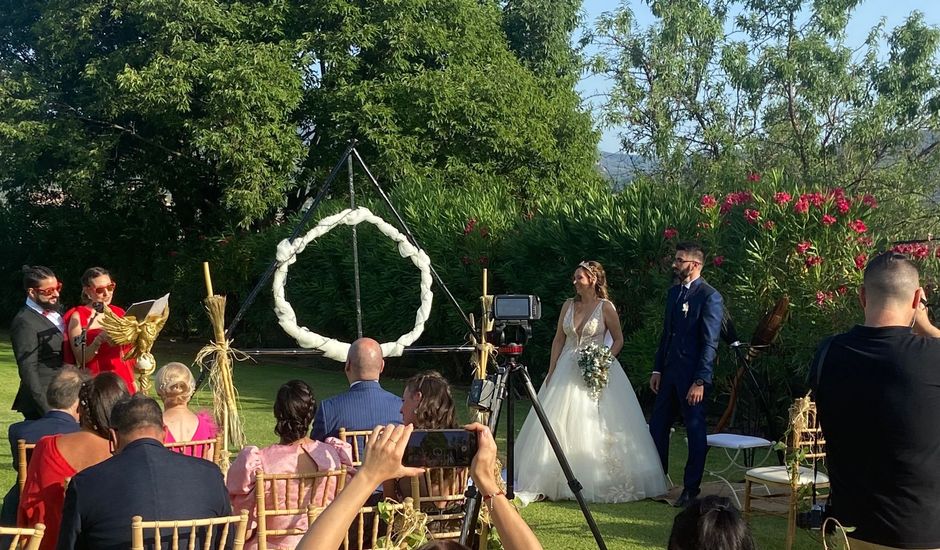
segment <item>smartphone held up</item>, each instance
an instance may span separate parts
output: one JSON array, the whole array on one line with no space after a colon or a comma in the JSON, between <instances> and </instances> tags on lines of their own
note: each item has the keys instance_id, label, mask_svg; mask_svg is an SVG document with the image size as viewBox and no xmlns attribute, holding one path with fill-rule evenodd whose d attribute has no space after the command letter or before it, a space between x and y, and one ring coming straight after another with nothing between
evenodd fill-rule
<instances>
[{"instance_id":1,"label":"smartphone held up","mask_svg":"<svg viewBox=\"0 0 940 550\"><path fill-rule=\"evenodd\" d=\"M411 435L402 460L403 465L413 467L437 468L442 467L468 467L477 451L477 433L461 429L427 430L415 429Z\"/></svg>"}]
</instances>

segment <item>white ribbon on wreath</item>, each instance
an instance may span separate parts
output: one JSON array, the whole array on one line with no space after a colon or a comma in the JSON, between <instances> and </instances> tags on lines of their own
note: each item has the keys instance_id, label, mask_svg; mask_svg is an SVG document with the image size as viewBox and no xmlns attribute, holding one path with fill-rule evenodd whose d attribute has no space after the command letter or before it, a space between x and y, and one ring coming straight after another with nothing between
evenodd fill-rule
<instances>
[{"instance_id":1,"label":"white ribbon on wreath","mask_svg":"<svg viewBox=\"0 0 940 550\"><path fill-rule=\"evenodd\" d=\"M305 235L293 240L285 239L278 244L276 257L279 264L273 278L274 308L281 327L303 347L321 350L325 356L336 361L345 362L351 344L318 334L298 325L295 312L285 297L285 286L289 266L296 261L296 256L310 243L340 225L354 226L364 222L371 223L382 233L397 243L400 256L409 259L421 272L420 289L421 302L417 311L414 328L394 341L380 344L384 357L400 356L405 347L415 342L422 332L430 313L432 302L430 260L426 253L413 245L394 227L364 207L349 209L323 219Z\"/></svg>"}]
</instances>

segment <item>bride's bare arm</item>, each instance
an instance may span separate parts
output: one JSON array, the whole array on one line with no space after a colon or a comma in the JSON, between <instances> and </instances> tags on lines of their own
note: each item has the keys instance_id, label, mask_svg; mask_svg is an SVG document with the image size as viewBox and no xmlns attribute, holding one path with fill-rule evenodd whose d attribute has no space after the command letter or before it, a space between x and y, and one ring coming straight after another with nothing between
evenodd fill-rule
<instances>
[{"instance_id":1,"label":"bride's bare arm","mask_svg":"<svg viewBox=\"0 0 940 550\"><path fill-rule=\"evenodd\" d=\"M605 301L603 305L603 314L606 327L610 334L613 341L610 347L611 354L616 357L622 349L624 340L620 323L615 307L610 301Z\"/></svg>"},{"instance_id":2,"label":"bride's bare arm","mask_svg":"<svg viewBox=\"0 0 940 550\"><path fill-rule=\"evenodd\" d=\"M552 344L549 369L548 374L545 380L545 384L549 382L555 370L557 362L565 343L566 339L563 326L566 313L571 304L571 300L567 300L563 306L558 319L556 331Z\"/></svg>"}]
</instances>

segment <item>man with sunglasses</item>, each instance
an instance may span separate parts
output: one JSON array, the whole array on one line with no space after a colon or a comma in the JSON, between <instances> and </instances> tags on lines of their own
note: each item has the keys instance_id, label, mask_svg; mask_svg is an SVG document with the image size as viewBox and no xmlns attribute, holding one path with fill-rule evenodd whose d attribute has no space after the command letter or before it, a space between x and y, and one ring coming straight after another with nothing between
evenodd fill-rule
<instances>
[{"instance_id":1,"label":"man with sunglasses","mask_svg":"<svg viewBox=\"0 0 940 550\"><path fill-rule=\"evenodd\" d=\"M62 347L65 328L60 310L59 295L61 284L50 268L42 266L23 266L23 281L27 301L11 322L11 340L20 379L20 385L11 409L21 412L28 421L38 419L51 409L46 397L48 386L62 366Z\"/></svg>"},{"instance_id":2,"label":"man with sunglasses","mask_svg":"<svg viewBox=\"0 0 940 550\"><path fill-rule=\"evenodd\" d=\"M680 408L686 429L689 452L685 468L682 493L675 506L684 507L691 503L699 493L707 451L704 397L712 382L713 364L716 356L723 314L722 296L701 277L705 256L701 246L696 243L686 242L677 244L673 265L674 278L677 282L668 292L663 328L649 385L656 397L650 424L650 431L660 456L664 471L668 473L669 434L676 415Z\"/></svg>"}]
</instances>

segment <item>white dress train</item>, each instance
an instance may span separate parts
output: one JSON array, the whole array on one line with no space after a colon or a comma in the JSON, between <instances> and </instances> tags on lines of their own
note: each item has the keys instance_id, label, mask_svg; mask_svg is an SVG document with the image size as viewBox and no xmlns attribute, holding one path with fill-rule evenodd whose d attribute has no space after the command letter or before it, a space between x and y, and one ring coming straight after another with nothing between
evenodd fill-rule
<instances>
[{"instance_id":1,"label":"white dress train","mask_svg":"<svg viewBox=\"0 0 940 550\"><path fill-rule=\"evenodd\" d=\"M590 343L603 345L607 331L602 312L602 300L584 323L581 336L577 334L573 322L573 307L569 307L563 323L566 341L549 384L541 387L538 397L576 477L583 486L583 495L587 502L612 503L632 501L659 496L666 492L665 476L642 411L630 382L616 358L610 367L607 385L596 402L590 395L577 363L579 348ZM515 443L516 478L514 488L516 494L525 504L542 496L551 500L566 500L575 499L534 411L530 411Z\"/></svg>"}]
</instances>

